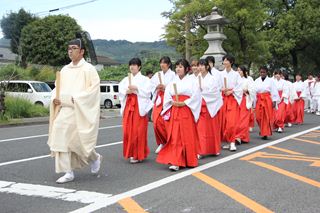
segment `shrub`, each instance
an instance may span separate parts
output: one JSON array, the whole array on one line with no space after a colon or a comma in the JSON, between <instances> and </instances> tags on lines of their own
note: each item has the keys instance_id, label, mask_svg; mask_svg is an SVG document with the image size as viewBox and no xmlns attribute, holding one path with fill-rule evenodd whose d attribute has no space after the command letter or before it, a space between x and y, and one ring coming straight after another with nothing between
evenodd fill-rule
<instances>
[{"instance_id":1,"label":"shrub","mask_svg":"<svg viewBox=\"0 0 320 213\"><path fill-rule=\"evenodd\" d=\"M6 96L5 100L5 104L6 108L5 115L8 118L26 118L33 117L48 116L49 114L49 109L39 105L35 105L28 101L24 99L19 98L15 98L7 96Z\"/></svg>"}]
</instances>

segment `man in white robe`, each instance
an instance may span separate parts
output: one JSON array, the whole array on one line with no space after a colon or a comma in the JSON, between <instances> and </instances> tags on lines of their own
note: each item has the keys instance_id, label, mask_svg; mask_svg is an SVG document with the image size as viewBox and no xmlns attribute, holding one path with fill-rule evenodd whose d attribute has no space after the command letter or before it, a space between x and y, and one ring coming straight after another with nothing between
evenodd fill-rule
<instances>
[{"instance_id":1,"label":"man in white robe","mask_svg":"<svg viewBox=\"0 0 320 213\"><path fill-rule=\"evenodd\" d=\"M60 82L56 82L56 88L52 94L52 102L50 106L50 120L48 144L50 148L51 154L55 159L55 169L57 173L66 173L55 182L59 183L66 183L74 180L74 175L73 170L90 164L92 173L98 173L102 158L100 155L95 152L95 146L97 141L100 113L100 80L96 70L93 66L85 61L83 57L84 53L84 47L83 43L80 39L76 39L69 42L68 47L68 53L71 63L63 67L60 76Z\"/></svg>"}]
</instances>

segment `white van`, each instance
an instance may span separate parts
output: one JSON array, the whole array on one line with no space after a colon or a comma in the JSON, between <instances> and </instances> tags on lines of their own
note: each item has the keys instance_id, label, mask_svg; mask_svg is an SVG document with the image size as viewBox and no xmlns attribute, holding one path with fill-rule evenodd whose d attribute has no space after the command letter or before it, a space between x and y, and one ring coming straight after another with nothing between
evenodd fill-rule
<instances>
[{"instance_id":1,"label":"white van","mask_svg":"<svg viewBox=\"0 0 320 213\"><path fill-rule=\"evenodd\" d=\"M13 80L11 81L3 81L0 83L5 84L5 94L8 96L15 97L19 97L28 100L33 103L41 105L47 107L50 105L51 93L51 88L45 82L35 81Z\"/></svg>"},{"instance_id":2,"label":"white van","mask_svg":"<svg viewBox=\"0 0 320 213\"><path fill-rule=\"evenodd\" d=\"M100 105L103 106L108 109L112 108L115 106L120 107L119 94L119 87L118 82L114 81L101 81L100 84L100 95L101 93Z\"/></svg>"}]
</instances>

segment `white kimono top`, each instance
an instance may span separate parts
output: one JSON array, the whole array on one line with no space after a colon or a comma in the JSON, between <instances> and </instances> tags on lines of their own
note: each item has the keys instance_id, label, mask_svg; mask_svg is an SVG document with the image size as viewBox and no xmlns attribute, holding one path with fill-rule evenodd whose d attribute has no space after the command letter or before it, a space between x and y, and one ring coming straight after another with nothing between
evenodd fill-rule
<instances>
[{"instance_id":1,"label":"white kimono top","mask_svg":"<svg viewBox=\"0 0 320 213\"><path fill-rule=\"evenodd\" d=\"M267 76L263 82L260 76L259 78L258 77L254 82L254 87L257 95L259 93L264 93L268 92L271 94L271 98L274 103L274 101L278 103L280 102L280 99L277 88L276 87L273 79L268 77Z\"/></svg>"},{"instance_id":2,"label":"white kimono top","mask_svg":"<svg viewBox=\"0 0 320 213\"><path fill-rule=\"evenodd\" d=\"M253 77L247 76L247 78L243 77L242 78L242 87L243 91L246 90L249 92L249 95L246 95L246 105L247 109L251 109L255 100L256 96L256 92L254 86L254 82L252 78Z\"/></svg>"},{"instance_id":3,"label":"white kimono top","mask_svg":"<svg viewBox=\"0 0 320 213\"><path fill-rule=\"evenodd\" d=\"M155 100L156 102L156 106L159 106L161 103L161 99L157 97L158 93L157 95L156 87L160 84L159 74L159 72L161 77L162 83L163 84L166 86L171 82L174 80L175 76L175 72L174 72L170 69L164 73L163 71L159 71L152 76L151 81L151 89L153 97L152 99L154 103Z\"/></svg>"},{"instance_id":4,"label":"white kimono top","mask_svg":"<svg viewBox=\"0 0 320 213\"><path fill-rule=\"evenodd\" d=\"M241 81L242 81L241 77L239 73L233 70L232 70L229 72L226 71L226 69L221 72L221 76L223 81L223 87L225 87L224 82L224 78L226 78L227 85L225 86L229 89L233 89L233 95L239 106L241 103L243 94L242 85Z\"/></svg>"},{"instance_id":5,"label":"white kimono top","mask_svg":"<svg viewBox=\"0 0 320 213\"><path fill-rule=\"evenodd\" d=\"M305 93L307 98L310 99L312 98L312 90L311 92L312 88L313 83L314 85L315 79L311 79L310 81L310 79L306 79L304 82L305 86L305 89L306 93Z\"/></svg>"},{"instance_id":6,"label":"white kimono top","mask_svg":"<svg viewBox=\"0 0 320 213\"><path fill-rule=\"evenodd\" d=\"M206 73L208 74L204 77L202 77L201 73L195 80L197 85L200 89L201 93L201 97L205 100L207 109L209 113L212 118L215 116L222 106L223 105L223 101L220 89L220 83L218 79L217 79L209 73Z\"/></svg>"},{"instance_id":7,"label":"white kimono top","mask_svg":"<svg viewBox=\"0 0 320 213\"><path fill-rule=\"evenodd\" d=\"M289 100L292 105L294 102L294 100L298 99L298 96L294 86L293 83L287 80L286 79L287 86L288 84L289 92Z\"/></svg>"},{"instance_id":8,"label":"white kimono top","mask_svg":"<svg viewBox=\"0 0 320 213\"><path fill-rule=\"evenodd\" d=\"M320 98L320 82L318 81L317 81L313 83L311 88L311 92L313 99L317 99Z\"/></svg>"},{"instance_id":9,"label":"white kimono top","mask_svg":"<svg viewBox=\"0 0 320 213\"><path fill-rule=\"evenodd\" d=\"M216 80L217 78L217 82L219 90L220 90L224 87L223 83L224 85L224 80L223 82L221 71L220 71L214 67L211 69L211 74Z\"/></svg>"},{"instance_id":10,"label":"white kimono top","mask_svg":"<svg viewBox=\"0 0 320 213\"><path fill-rule=\"evenodd\" d=\"M276 87L278 91L282 91L282 96L279 98L283 99L284 103L288 104L289 98L289 86L286 81L282 79L278 80L275 77L274 80Z\"/></svg>"},{"instance_id":11,"label":"white kimono top","mask_svg":"<svg viewBox=\"0 0 320 213\"><path fill-rule=\"evenodd\" d=\"M176 96L175 95L173 84L174 82L177 86L177 89L178 95L185 95L190 97L183 102L189 107L193 114L196 123L199 118L199 116L201 108L201 95L200 90L193 78L185 76L183 79L180 79L178 75L176 75L173 82L169 83L166 88L165 90L164 99L163 110L160 115L164 115L168 109L172 108L172 100L173 102L172 96Z\"/></svg>"},{"instance_id":12,"label":"white kimono top","mask_svg":"<svg viewBox=\"0 0 320 213\"><path fill-rule=\"evenodd\" d=\"M306 96L306 89L305 84L304 82L300 80L301 81L297 81L293 83L294 88L296 92L301 92L301 93L300 97L305 98Z\"/></svg>"},{"instance_id":13,"label":"white kimono top","mask_svg":"<svg viewBox=\"0 0 320 213\"><path fill-rule=\"evenodd\" d=\"M145 76L142 75L139 71L134 77L131 73L131 84L135 86L137 86L138 90L136 93L138 101L139 115L141 116L145 116L153 106L153 104L150 98L151 96L151 86L150 79ZM129 82L128 76L127 75L119 84L119 98L121 105L120 113L122 116L126 105L127 93Z\"/></svg>"}]
</instances>

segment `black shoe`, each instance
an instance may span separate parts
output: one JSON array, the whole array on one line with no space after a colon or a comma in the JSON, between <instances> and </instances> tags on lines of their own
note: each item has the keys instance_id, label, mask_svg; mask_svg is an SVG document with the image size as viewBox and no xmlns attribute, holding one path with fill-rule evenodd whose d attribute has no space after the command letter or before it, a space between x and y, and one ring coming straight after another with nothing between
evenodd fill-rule
<instances>
[{"instance_id":1,"label":"black shoe","mask_svg":"<svg viewBox=\"0 0 320 213\"><path fill-rule=\"evenodd\" d=\"M267 136L263 136L262 138L263 140L267 140L269 138Z\"/></svg>"}]
</instances>

